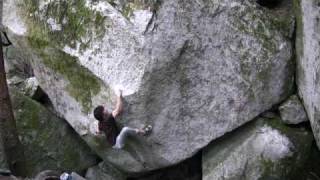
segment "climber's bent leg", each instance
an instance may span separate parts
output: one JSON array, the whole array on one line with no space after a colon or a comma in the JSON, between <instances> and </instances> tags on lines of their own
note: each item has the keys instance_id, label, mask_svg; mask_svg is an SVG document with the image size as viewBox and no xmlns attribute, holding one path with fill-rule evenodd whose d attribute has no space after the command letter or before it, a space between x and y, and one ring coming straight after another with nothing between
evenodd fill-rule
<instances>
[{"instance_id":1,"label":"climber's bent leg","mask_svg":"<svg viewBox=\"0 0 320 180\"><path fill-rule=\"evenodd\" d=\"M116 144L112 147L118 149L124 148L123 147L125 144L125 140L128 135L136 134L140 131L137 129L136 129L128 127L124 127L124 129L123 127L120 133L117 137L116 140Z\"/></svg>"}]
</instances>

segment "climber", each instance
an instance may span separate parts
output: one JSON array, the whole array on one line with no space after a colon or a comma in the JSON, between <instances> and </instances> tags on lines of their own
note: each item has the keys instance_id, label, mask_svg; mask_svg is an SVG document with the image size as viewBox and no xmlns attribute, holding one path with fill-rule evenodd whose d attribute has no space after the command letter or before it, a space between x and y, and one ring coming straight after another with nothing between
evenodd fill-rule
<instances>
[{"instance_id":1,"label":"climber","mask_svg":"<svg viewBox=\"0 0 320 180\"><path fill-rule=\"evenodd\" d=\"M125 143L125 138L129 135L135 134L147 136L151 131L153 126L149 125L148 125L141 129L139 129L128 127L123 127L120 132L117 126L115 119L122 113L123 109L123 103L122 90L119 90L119 96L117 97L117 101L115 109L110 113L105 106L100 105L95 108L93 113L95 118L99 121L98 124L98 134L105 133L107 140L112 146L112 147L116 149L120 149L124 147Z\"/></svg>"}]
</instances>

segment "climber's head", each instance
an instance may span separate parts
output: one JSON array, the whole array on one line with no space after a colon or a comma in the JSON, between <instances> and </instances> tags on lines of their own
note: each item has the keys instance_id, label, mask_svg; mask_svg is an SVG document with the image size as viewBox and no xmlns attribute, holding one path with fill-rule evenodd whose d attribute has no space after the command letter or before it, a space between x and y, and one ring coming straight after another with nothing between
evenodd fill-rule
<instances>
[{"instance_id":1,"label":"climber's head","mask_svg":"<svg viewBox=\"0 0 320 180\"><path fill-rule=\"evenodd\" d=\"M101 121L105 119L105 117L108 117L109 115L109 113L105 107L101 105L97 106L94 110L94 117L99 121Z\"/></svg>"}]
</instances>

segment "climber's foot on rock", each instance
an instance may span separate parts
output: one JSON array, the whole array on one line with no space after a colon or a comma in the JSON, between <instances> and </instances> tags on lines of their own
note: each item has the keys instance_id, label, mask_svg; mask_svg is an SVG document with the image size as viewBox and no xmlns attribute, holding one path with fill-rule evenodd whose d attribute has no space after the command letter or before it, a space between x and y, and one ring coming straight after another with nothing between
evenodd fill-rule
<instances>
[{"instance_id":1,"label":"climber's foot on rock","mask_svg":"<svg viewBox=\"0 0 320 180\"><path fill-rule=\"evenodd\" d=\"M152 126L150 125L146 125L146 126L139 130L138 133L144 136L145 136L149 135L152 131Z\"/></svg>"}]
</instances>

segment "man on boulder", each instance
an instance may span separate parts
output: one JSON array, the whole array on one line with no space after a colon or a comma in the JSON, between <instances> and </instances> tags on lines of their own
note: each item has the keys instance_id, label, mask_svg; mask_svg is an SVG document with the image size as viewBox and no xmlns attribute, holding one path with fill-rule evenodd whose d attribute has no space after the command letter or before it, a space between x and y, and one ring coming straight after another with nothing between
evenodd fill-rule
<instances>
[{"instance_id":1,"label":"man on boulder","mask_svg":"<svg viewBox=\"0 0 320 180\"><path fill-rule=\"evenodd\" d=\"M116 124L116 119L123 111L123 101L122 92L120 89L119 94L118 98L117 96L117 101L115 109L110 113L105 106L100 105L95 108L93 114L94 112L94 117L99 121L98 124L98 133L100 133L104 132L106 136L107 140L112 146L112 147L116 149L120 149L124 147L125 143L125 140L128 135L136 134L141 135L148 135L151 131L153 126L149 125L144 127L145 128L139 129L128 127L123 127L120 131Z\"/></svg>"}]
</instances>

